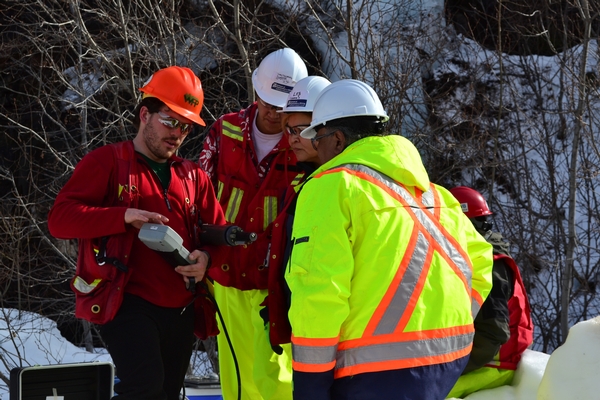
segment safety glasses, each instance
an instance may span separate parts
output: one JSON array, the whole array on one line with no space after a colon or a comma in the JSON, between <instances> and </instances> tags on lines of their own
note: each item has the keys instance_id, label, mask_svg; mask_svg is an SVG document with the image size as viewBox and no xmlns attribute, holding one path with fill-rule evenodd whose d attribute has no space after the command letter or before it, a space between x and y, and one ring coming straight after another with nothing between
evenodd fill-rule
<instances>
[{"instance_id":1,"label":"safety glasses","mask_svg":"<svg viewBox=\"0 0 600 400\"><path fill-rule=\"evenodd\" d=\"M260 98L258 98L258 103L259 101L261 105L270 110L275 111L279 111L283 110L283 107L280 107L272 105L268 103L267 103Z\"/></svg>"},{"instance_id":2,"label":"safety glasses","mask_svg":"<svg viewBox=\"0 0 600 400\"><path fill-rule=\"evenodd\" d=\"M290 126L286 125L286 131L288 134L289 135L293 137L294 136L300 135L300 134L304 129L308 128L309 125L302 125Z\"/></svg>"},{"instance_id":3,"label":"safety glasses","mask_svg":"<svg viewBox=\"0 0 600 400\"><path fill-rule=\"evenodd\" d=\"M330 136L334 134L339 129L335 129L331 131L320 136L316 136L310 139L313 149L317 150L316 143L317 145L318 141L322 139Z\"/></svg>"},{"instance_id":4,"label":"safety glasses","mask_svg":"<svg viewBox=\"0 0 600 400\"><path fill-rule=\"evenodd\" d=\"M171 129L175 129L180 128L182 135L186 135L190 133L193 128L193 124L184 123L164 113L159 111L158 114L159 116L158 121L165 126Z\"/></svg>"}]
</instances>

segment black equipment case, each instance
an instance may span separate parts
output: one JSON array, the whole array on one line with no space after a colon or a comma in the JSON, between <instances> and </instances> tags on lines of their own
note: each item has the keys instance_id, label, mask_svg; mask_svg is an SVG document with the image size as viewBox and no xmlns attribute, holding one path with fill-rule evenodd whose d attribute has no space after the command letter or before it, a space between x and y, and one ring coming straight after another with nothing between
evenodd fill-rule
<instances>
[{"instance_id":1,"label":"black equipment case","mask_svg":"<svg viewBox=\"0 0 600 400\"><path fill-rule=\"evenodd\" d=\"M10 400L109 400L113 396L114 376L114 366L109 362L91 362L87 363L77 363L13 368L10 372Z\"/></svg>"}]
</instances>

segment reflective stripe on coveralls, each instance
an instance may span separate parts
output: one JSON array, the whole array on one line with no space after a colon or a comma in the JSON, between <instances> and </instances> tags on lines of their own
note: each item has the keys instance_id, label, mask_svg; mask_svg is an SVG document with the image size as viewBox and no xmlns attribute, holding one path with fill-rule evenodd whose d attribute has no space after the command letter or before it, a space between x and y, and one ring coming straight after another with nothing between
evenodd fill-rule
<instances>
[{"instance_id":1,"label":"reflective stripe on coveralls","mask_svg":"<svg viewBox=\"0 0 600 400\"><path fill-rule=\"evenodd\" d=\"M290 186L294 187L298 185L303 179L306 173L302 172L298 174L297 174L295 178L294 178L290 184Z\"/></svg>"},{"instance_id":2,"label":"reflective stripe on coveralls","mask_svg":"<svg viewBox=\"0 0 600 400\"><path fill-rule=\"evenodd\" d=\"M238 188L233 188L226 209L224 210L226 221L230 223L234 223L236 219L239 212L242 199L244 191ZM222 187L221 181L218 186Z\"/></svg>"},{"instance_id":3,"label":"reflective stripe on coveralls","mask_svg":"<svg viewBox=\"0 0 600 400\"><path fill-rule=\"evenodd\" d=\"M230 123L226 121L222 121L222 131L223 135L224 135L235 140L242 141L243 141L243 133L241 128L240 127Z\"/></svg>"},{"instance_id":4,"label":"reflective stripe on coveralls","mask_svg":"<svg viewBox=\"0 0 600 400\"><path fill-rule=\"evenodd\" d=\"M242 199L243 194L243 190L236 188L234 188L228 203L227 207L224 211L227 222L232 223L234 222L237 216ZM222 121L222 134L237 141L243 141L243 133L241 128L226 121ZM218 183L217 197L220 201L224 184L220 180Z\"/></svg>"},{"instance_id":5,"label":"reflective stripe on coveralls","mask_svg":"<svg viewBox=\"0 0 600 400\"><path fill-rule=\"evenodd\" d=\"M274 221L277 216L278 210L278 205L277 198L273 196L265 196L264 201L264 207L263 226L263 230L266 230L269 225Z\"/></svg>"},{"instance_id":6,"label":"reflective stripe on coveralls","mask_svg":"<svg viewBox=\"0 0 600 400\"><path fill-rule=\"evenodd\" d=\"M234 223L240 210L240 207L244 193L242 189L233 187L229 201L225 210L224 211L227 222ZM277 215L278 207L277 198L273 196L266 196L264 199L264 203L263 230L266 230L270 223L274 221ZM238 141L243 141L243 133L240 127L226 121L222 121L223 135ZM218 183L217 197L220 201L224 185L220 180Z\"/></svg>"},{"instance_id":7,"label":"reflective stripe on coveralls","mask_svg":"<svg viewBox=\"0 0 600 400\"><path fill-rule=\"evenodd\" d=\"M412 315L414 307L423 287L434 251L438 252L463 282L465 289L472 297L472 315L476 315L483 301L480 295L471 289L472 267L468 256L456 241L439 222L439 197L433 183L430 191L424 193L417 189L417 195L413 196L408 190L385 175L364 165L350 164L329 169L324 174L343 171L374 184L399 202L410 213L415 225L406 251L392 285L379 305L361 338L338 343L340 338L312 339L293 337L294 369L309 372L323 372L335 368L335 378L352 375L358 372L370 372L393 368L398 369L439 363L465 356L470 352L473 336L473 326L469 325L414 332L403 332Z\"/></svg>"}]
</instances>

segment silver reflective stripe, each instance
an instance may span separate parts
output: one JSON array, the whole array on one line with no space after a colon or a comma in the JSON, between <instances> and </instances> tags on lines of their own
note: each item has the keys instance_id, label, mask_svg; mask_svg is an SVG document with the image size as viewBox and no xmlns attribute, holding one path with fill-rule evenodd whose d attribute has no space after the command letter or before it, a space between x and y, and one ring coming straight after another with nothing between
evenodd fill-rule
<instances>
[{"instance_id":1,"label":"silver reflective stripe","mask_svg":"<svg viewBox=\"0 0 600 400\"><path fill-rule=\"evenodd\" d=\"M472 311L471 311L473 316L476 316L478 313L481 307L479 303L473 299L472 298L471 307Z\"/></svg>"},{"instance_id":2,"label":"silver reflective stripe","mask_svg":"<svg viewBox=\"0 0 600 400\"><path fill-rule=\"evenodd\" d=\"M373 336L393 333L406 309L409 301L419 280L425 264L426 258L430 245L422 233L419 232L416 244L413 253L410 257L409 263L400 283L397 287L393 297L390 303L386 309L373 334Z\"/></svg>"},{"instance_id":3,"label":"silver reflective stripe","mask_svg":"<svg viewBox=\"0 0 600 400\"><path fill-rule=\"evenodd\" d=\"M432 214L425 212L418 206L410 192L405 188L397 183L392 179L385 175L375 170L363 165L355 164L348 164L341 166L348 169L362 172L378 180L403 198L408 203L410 207L407 211L412 211L422 225L440 246L442 251L446 253L447 257L453 261L464 276L470 287L472 280L472 272L467 262L460 253L454 246L438 228L435 223L431 220Z\"/></svg>"},{"instance_id":4,"label":"silver reflective stripe","mask_svg":"<svg viewBox=\"0 0 600 400\"><path fill-rule=\"evenodd\" d=\"M343 350L338 350L336 365L335 369L339 369L367 363L391 361L409 359L413 358L418 355L419 358L424 357L433 357L442 355L468 348L472 342L473 338L473 333L447 337L392 343L365 345L355 348Z\"/></svg>"},{"instance_id":5,"label":"silver reflective stripe","mask_svg":"<svg viewBox=\"0 0 600 400\"><path fill-rule=\"evenodd\" d=\"M435 203L435 197L433 191L434 190L428 190L422 194L422 201L423 205L427 208L427 210L433 213L436 210L434 209Z\"/></svg>"},{"instance_id":6,"label":"silver reflective stripe","mask_svg":"<svg viewBox=\"0 0 600 400\"><path fill-rule=\"evenodd\" d=\"M456 264L471 286L471 271L466 261L435 223L433 208L435 199L433 193L421 197L423 204L431 210L426 211L416 203L415 199L408 190L385 175L363 165L351 164L337 167L361 172L377 180L392 190L408 203L407 211L413 214L419 222L413 229L417 229L417 238L412 254L403 257L409 257L406 271L382 317L374 331L373 337L380 335L393 334L399 322L406 311L410 298L423 272L430 248L433 244L427 238L423 230L430 234L433 240L440 246L440 250ZM326 364L336 360L335 370L354 366L380 362L408 360L416 358L437 357L468 349L473 339L473 332L449 336L378 344L362 344L358 347L341 350L334 346L322 347L293 345L293 357L295 361L310 364ZM404 333L399 333L400 339Z\"/></svg>"},{"instance_id":7,"label":"silver reflective stripe","mask_svg":"<svg viewBox=\"0 0 600 400\"><path fill-rule=\"evenodd\" d=\"M292 342L292 349L293 361L308 364L327 364L335 361L338 346L337 344L330 346L306 346L294 344Z\"/></svg>"}]
</instances>

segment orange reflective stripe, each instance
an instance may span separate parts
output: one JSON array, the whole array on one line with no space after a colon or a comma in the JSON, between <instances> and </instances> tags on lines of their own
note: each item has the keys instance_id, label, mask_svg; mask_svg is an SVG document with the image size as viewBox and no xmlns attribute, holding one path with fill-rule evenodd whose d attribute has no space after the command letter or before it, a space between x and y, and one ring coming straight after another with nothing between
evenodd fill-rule
<instances>
[{"instance_id":1,"label":"orange reflective stripe","mask_svg":"<svg viewBox=\"0 0 600 400\"><path fill-rule=\"evenodd\" d=\"M397 292L389 288L399 288L401 282L411 260L411 258L405 255L402 259L399 268L391 282L390 286L382 298L381 302L376 309L371 319L365 329L364 336L370 336L374 334L376 329L387 312L390 304ZM413 230L406 249L414 248L419 234L418 230ZM403 312L406 307L398 307L399 311Z\"/></svg>"},{"instance_id":2,"label":"orange reflective stripe","mask_svg":"<svg viewBox=\"0 0 600 400\"><path fill-rule=\"evenodd\" d=\"M306 346L328 346L337 345L339 342L339 336L332 338L308 338L295 336L292 334L291 338L291 342L297 345Z\"/></svg>"},{"instance_id":3,"label":"orange reflective stripe","mask_svg":"<svg viewBox=\"0 0 600 400\"><path fill-rule=\"evenodd\" d=\"M480 309L484 301L482 297L476 290L472 290L471 292L472 304L472 316L476 316Z\"/></svg>"},{"instance_id":4,"label":"orange reflective stripe","mask_svg":"<svg viewBox=\"0 0 600 400\"><path fill-rule=\"evenodd\" d=\"M410 299L403 315L399 321L395 332L403 332L412 316L418 300L420 297L428 275L435 249L434 246L429 246L427 252L423 258L423 267L420 273L420 276L417 281L414 288Z\"/></svg>"},{"instance_id":5,"label":"orange reflective stripe","mask_svg":"<svg viewBox=\"0 0 600 400\"><path fill-rule=\"evenodd\" d=\"M415 229L408 247L401 262L401 265L395 277L395 282L399 277L401 281L397 284L391 284L377 309L383 310L383 314L376 327L372 332L365 331L365 334L382 335L403 331L411 317L424 285L434 251L434 247L430 245L430 241L423 232ZM368 330L376 320L375 314L368 326ZM416 241L412 240L416 235Z\"/></svg>"},{"instance_id":6,"label":"orange reflective stripe","mask_svg":"<svg viewBox=\"0 0 600 400\"><path fill-rule=\"evenodd\" d=\"M325 172L321 174L344 171L359 178L367 181L375 185L387 193L393 198L400 202L410 214L416 226L421 226L421 229L431 235L434 239L433 244L445 260L457 271L459 271L458 275L466 285L466 290L470 294L472 267L469 257L456 240L430 213L424 211L416 202L412 194L403 186L377 171L363 165L344 165Z\"/></svg>"},{"instance_id":7,"label":"orange reflective stripe","mask_svg":"<svg viewBox=\"0 0 600 400\"><path fill-rule=\"evenodd\" d=\"M295 357L292 362L292 366L293 370L302 372L306 372L317 373L329 371L334 369L336 362L334 361L327 363L320 364L304 363L296 361Z\"/></svg>"},{"instance_id":8,"label":"orange reflective stripe","mask_svg":"<svg viewBox=\"0 0 600 400\"><path fill-rule=\"evenodd\" d=\"M443 328L418 331L402 332L393 334L393 342L411 342L423 340L435 340L446 337L453 336L469 335L474 333L474 328L472 324L468 324L466 325ZM364 336L360 338L347 340L339 343L338 346L338 350L343 350L365 346L384 344L390 342L390 336L381 335L379 336Z\"/></svg>"},{"instance_id":9,"label":"orange reflective stripe","mask_svg":"<svg viewBox=\"0 0 600 400\"><path fill-rule=\"evenodd\" d=\"M430 190L426 193L431 193L433 197L433 205L434 203L433 212L436 220L439 221L440 219L441 211L439 194L437 190L433 184L430 184Z\"/></svg>"},{"instance_id":10,"label":"orange reflective stripe","mask_svg":"<svg viewBox=\"0 0 600 400\"><path fill-rule=\"evenodd\" d=\"M466 292L471 296L472 265L468 256L457 241L440 222L440 199L433 183L426 193L414 187L414 194L404 186L375 170L366 166L357 164L349 164L333 168L318 175L339 172L347 173L372 184L400 203L414 223L408 245L393 279L367 326L361 338L342 342L336 349L337 354L335 366L337 376L347 376L358 372L379 371L383 369L411 367L451 361L469 354L473 337L473 326L416 332L403 332L412 316L417 302L423 290L434 253L441 256L464 284ZM314 368L330 365L333 346L316 348L307 346L301 349L301 355L294 354L294 359ZM314 359L320 360L315 364Z\"/></svg>"},{"instance_id":11,"label":"orange reflective stripe","mask_svg":"<svg viewBox=\"0 0 600 400\"><path fill-rule=\"evenodd\" d=\"M402 204L410 213L412 218L416 225L421 225L423 230L429 233L433 238L438 251L445 257L446 261L455 266L460 272L459 276L463 275L469 287L467 290L470 294L470 286L472 271L472 266L468 256L455 239L430 213L426 212L416 203L414 198L404 186L397 183L390 178L382 174L377 171L362 165L346 165L329 171L338 172L342 170L357 177L367 181L377 186Z\"/></svg>"},{"instance_id":12,"label":"orange reflective stripe","mask_svg":"<svg viewBox=\"0 0 600 400\"><path fill-rule=\"evenodd\" d=\"M293 356L293 366L294 370L306 372L322 372L330 370L335 367L337 350L339 342L339 336L335 338L316 339L297 337L292 335L291 339Z\"/></svg>"}]
</instances>

